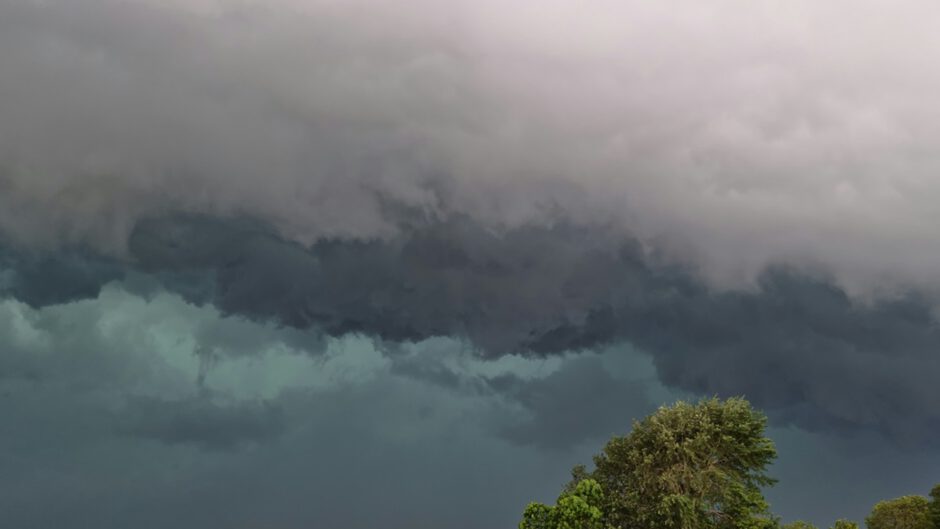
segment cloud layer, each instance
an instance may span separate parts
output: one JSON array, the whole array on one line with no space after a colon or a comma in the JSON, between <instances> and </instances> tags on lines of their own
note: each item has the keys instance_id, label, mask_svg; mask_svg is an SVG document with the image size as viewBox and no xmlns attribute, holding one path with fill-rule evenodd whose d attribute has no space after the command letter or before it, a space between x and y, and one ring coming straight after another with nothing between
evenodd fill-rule
<instances>
[{"instance_id":1,"label":"cloud layer","mask_svg":"<svg viewBox=\"0 0 940 529\"><path fill-rule=\"evenodd\" d=\"M684 396L660 386L648 356L623 348L540 360L511 357L485 362L462 353L462 344L442 338L400 348L391 357L360 337L332 340L325 350L308 350L283 343L265 327L241 318L223 318L211 307L196 308L175 295L156 294L147 301L112 284L95 299L37 310L10 300L0 302L0 415L1 507L8 522L19 527L164 527L171 522L182 528L275 526L290 529L330 522L352 528L432 526L467 527L514 525L526 501L552 501L574 463L587 463L608 436L624 432L632 418L643 416L658 404ZM787 519L808 518L825 524L842 515L859 519L876 499L928 489L938 470L934 453L895 449L873 434L848 439L784 428L769 432L780 445L781 458L772 471L782 482L769 493L775 510ZM216 341L204 329L223 329L229 334L267 336L249 357ZM220 356L200 384L201 362L193 349L218 348ZM857 462L878 453L866 466Z\"/></svg>"},{"instance_id":2,"label":"cloud layer","mask_svg":"<svg viewBox=\"0 0 940 529\"><path fill-rule=\"evenodd\" d=\"M249 333L223 327L198 331L218 344L198 350L207 362L220 350L230 355L250 355L269 340L316 352L323 349L324 338L360 334L394 345L444 337L464 341L478 357L494 359L507 355L547 356L602 348L610 344L629 343L651 355L663 383L695 394L745 395L781 422L791 422L808 429L849 433L871 429L902 445L923 445L935 436L940 418L935 412L940 399L933 375L939 366L935 353L940 343L931 300L916 292L865 302L852 297L828 277L792 268L769 268L758 278L756 287L746 290L716 290L694 269L667 263L638 243L601 228L589 229L568 226L516 229L496 235L466 220L412 227L407 235L379 241L322 241L310 248L283 239L257 223L220 221L201 217L182 217L139 223L129 242L128 288L142 295L165 288L185 296L188 301L283 329ZM112 279L117 261L102 261L97 268L79 258L61 259L42 266L27 258L7 272L8 291L36 305L51 284L81 284L81 291L59 290L58 302L97 295L99 287ZM536 406L541 399L563 397L516 391L508 380L505 389ZM601 391L607 382L600 372L593 389Z\"/></svg>"},{"instance_id":3,"label":"cloud layer","mask_svg":"<svg viewBox=\"0 0 940 529\"><path fill-rule=\"evenodd\" d=\"M929 13L937 7L917 0L885 12L875 3L790 3L785 9L762 2L742 6L729 2L654 6L641 2L598 2L589 7L560 2L520 4L511 9L484 2L411 2L406 6L384 2L155 3L96 0L61 3L8 0L2 4L0 143L2 232L18 240L47 245L84 243L120 255L138 219L173 212L251 216L276 227L285 238L309 245L323 237L379 239L401 232L401 208L437 219L461 214L490 229L544 224L561 217L576 223L604 222L699 260L709 278L727 285L748 281L769 263L782 260L830 267L852 290L871 291L870 282L933 285L939 257L931 244L938 188L933 179L937 76L927 67L940 51Z\"/></svg>"},{"instance_id":4,"label":"cloud layer","mask_svg":"<svg viewBox=\"0 0 940 529\"><path fill-rule=\"evenodd\" d=\"M0 385L20 423L35 415L76 430L76 450L93 460L117 446L133 461L154 451L174 461L198 461L195 497L207 503L272 490L258 519L299 526L312 512L286 522L274 512L301 493L262 479L257 490L208 489L234 471L240 484L268 458L293 484L309 472L341 475L340 467L317 468L318 450L361 456L390 476L427 463L424 431L444 440L455 427L471 462L502 476L492 458L516 457L536 475L543 453L572 454L663 400L680 395L746 395L795 436L838 454L838 443L873 446L909 463L940 433L939 336L936 318L940 260L936 140L940 127L938 5L916 0L886 9L877 2L740 2L542 1L310 1L0 0ZM46 474L70 508L80 509L75 476L102 478L102 496L126 479L112 467L71 472L55 429L35 422L0 452L29 482L18 494L35 507ZM267 385L249 376L252 361L290 381ZM184 495L165 490L179 512L209 513ZM130 486L122 519L150 493L139 483ZM408 481L405 505L438 487ZM378 435L391 447L384 458L372 452L363 435ZM375 493L376 511L359 513L362 527L386 506ZM254 393L216 385L233 376ZM443 411L410 402L447 401ZM329 482L316 482L316 492L332 497ZM488 476L476 475L473 490L488 487ZM339 355L336 343L358 344ZM441 525L444 510L425 518ZM39 474L27 469L47 456ZM481 506L498 498L479 493Z\"/></svg>"}]
</instances>

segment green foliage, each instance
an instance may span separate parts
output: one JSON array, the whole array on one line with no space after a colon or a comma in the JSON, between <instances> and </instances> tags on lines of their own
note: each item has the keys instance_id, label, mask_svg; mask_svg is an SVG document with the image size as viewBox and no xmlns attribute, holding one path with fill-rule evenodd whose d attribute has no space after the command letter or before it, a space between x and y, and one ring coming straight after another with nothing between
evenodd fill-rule
<instances>
[{"instance_id":1,"label":"green foliage","mask_svg":"<svg viewBox=\"0 0 940 529\"><path fill-rule=\"evenodd\" d=\"M940 484L936 484L931 490L929 494L931 498L928 509L928 515L933 529L940 529Z\"/></svg>"},{"instance_id":2,"label":"green foliage","mask_svg":"<svg viewBox=\"0 0 940 529\"><path fill-rule=\"evenodd\" d=\"M604 529L603 516L600 508L604 500L604 495L600 485L595 481L588 478L577 483L573 491L563 493L558 499L555 506L548 506L538 503L530 503L525 510L518 529Z\"/></svg>"},{"instance_id":3,"label":"green foliage","mask_svg":"<svg viewBox=\"0 0 940 529\"><path fill-rule=\"evenodd\" d=\"M721 399L711 398L694 403L680 402L668 407L664 406L645 419L634 422L632 431L626 436L612 438L594 459L595 471L588 471L582 464L573 468L572 477L553 507L531 502L525 510L518 529L817 529L812 523L797 521L784 524L770 513L760 488L775 483L765 472L777 454L773 442L764 435L767 419L742 398ZM867 529L940 529L940 487L938 483L930 492L930 500L922 496L910 495L877 503L865 521ZM858 523L840 518L829 529L859 529Z\"/></svg>"},{"instance_id":4,"label":"green foliage","mask_svg":"<svg viewBox=\"0 0 940 529\"><path fill-rule=\"evenodd\" d=\"M799 520L781 525L781 529L817 529L815 525L801 520Z\"/></svg>"},{"instance_id":5,"label":"green foliage","mask_svg":"<svg viewBox=\"0 0 940 529\"><path fill-rule=\"evenodd\" d=\"M578 464L572 468L571 473L572 478L564 488L563 493L572 493L580 482L587 479L591 479L591 473L587 471L586 467L582 464Z\"/></svg>"},{"instance_id":6,"label":"green foliage","mask_svg":"<svg viewBox=\"0 0 940 529\"><path fill-rule=\"evenodd\" d=\"M858 523L844 519L837 519L834 523L831 529L859 529Z\"/></svg>"},{"instance_id":7,"label":"green foliage","mask_svg":"<svg viewBox=\"0 0 940 529\"><path fill-rule=\"evenodd\" d=\"M680 402L670 407L662 407L650 417L635 423L629 436L612 439L595 460L596 469L593 475L608 492L611 519L617 527L697 529L714 528L754 529L771 525L766 515L768 506L759 488L774 483L763 471L777 455L772 441L763 435L767 419L739 397L722 401L714 397L695 404Z\"/></svg>"},{"instance_id":8,"label":"green foliage","mask_svg":"<svg viewBox=\"0 0 940 529\"><path fill-rule=\"evenodd\" d=\"M760 489L775 482L763 472L776 456L773 442L764 435L766 417L752 408L746 400L737 397L724 401L713 398L694 403L679 402L670 407L662 407L652 415L634 424L630 435L612 438L594 460L596 469L589 474L579 467L573 471L574 483L588 476L600 483L607 496L602 509L611 527L627 529L759 529L775 526Z\"/></svg>"},{"instance_id":9,"label":"green foliage","mask_svg":"<svg viewBox=\"0 0 940 529\"><path fill-rule=\"evenodd\" d=\"M911 495L891 500L882 501L876 504L871 513L865 520L868 529L932 529L929 516L929 510L930 504L927 499L921 496Z\"/></svg>"}]
</instances>

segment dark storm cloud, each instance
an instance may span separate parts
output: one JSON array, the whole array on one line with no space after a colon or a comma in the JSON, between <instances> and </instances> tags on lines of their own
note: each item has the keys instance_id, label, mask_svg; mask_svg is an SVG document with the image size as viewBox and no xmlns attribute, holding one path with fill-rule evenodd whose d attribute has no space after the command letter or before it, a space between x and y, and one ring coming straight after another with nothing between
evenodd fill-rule
<instances>
[{"instance_id":1,"label":"dark storm cloud","mask_svg":"<svg viewBox=\"0 0 940 529\"><path fill-rule=\"evenodd\" d=\"M388 361L363 338L339 339L331 351L314 356L269 345L267 353L247 360L239 350L222 356L200 389L195 381L197 367L191 353L193 328L207 326L244 336L252 331L266 336L265 327L238 317L226 322L213 307L194 307L165 292L143 300L111 284L95 299L35 309L11 300L0 301L0 455L0 507L7 525L25 529L104 527L279 527L297 529L323 524L350 528L436 526L467 528L509 526L516 521L520 507L534 497L553 496L575 456L520 447L495 436L489 426L493 414L519 415L495 395L466 394L446 385L425 383L386 370ZM457 351L460 345L443 340L426 351L430 358L442 358L437 344ZM455 521L454 513L478 504Z\"/></svg>"},{"instance_id":2,"label":"dark storm cloud","mask_svg":"<svg viewBox=\"0 0 940 529\"><path fill-rule=\"evenodd\" d=\"M940 434L939 338L933 313L940 280L937 131L940 47L937 3L914 0L885 9L876 2L795 0L769 10L767 2L600 0L586 4L566 1L388 0L0 0L0 298L0 322L0 467L0 509L18 526L218 527L412 526L493 527L513 519L536 484L542 493L558 454L619 428L617 422L675 394L651 395L656 380L637 381L589 356L588 350L628 342L649 356L659 379L676 391L746 395L779 423L824 433L877 433L908 454L891 460L906 468L933 457L926 442ZM296 359L325 366L334 337L362 335L382 349L370 365L352 353L330 376L362 382L269 401L264 376L230 376L224 394L243 392L246 400L206 399L233 364L256 362L290 381L326 384L316 369L294 371ZM408 347L430 337L448 337L493 366L512 354L565 363L549 376L467 373L430 355L411 358ZM139 481L126 469L145 465ZM892 451L879 439L871 452Z\"/></svg>"},{"instance_id":3,"label":"dark storm cloud","mask_svg":"<svg viewBox=\"0 0 940 529\"><path fill-rule=\"evenodd\" d=\"M313 331L290 338L316 350L317 334L361 333L395 342L447 335L467 340L488 358L512 352L545 355L627 340L652 354L665 382L702 392L743 393L804 427L876 428L898 439L921 439L934 429L932 408L906 409L902 397L932 404L938 401L926 375L935 371L930 299L877 297L867 306L846 292L882 295L871 278L884 278L889 289L934 289L938 246L931 244L936 219L932 116L938 77L906 58L912 48L928 59L940 50L924 4L876 17L885 27L867 23L867 8L839 9L801 1L784 15L753 7L683 4L697 15L685 18L646 2L604 3L594 11L560 3L523 5L510 13L488 2L349 3L276 1L255 3L77 0L65 3L7 0L0 8L0 234L38 257L7 257L0 290L35 306L94 296L103 284L122 277L114 262L127 263L153 277L127 276L127 287L149 296L160 283L196 303L210 303L227 313ZM829 46L832 16L848 11L858 25L842 46ZM831 281L800 272L807 263L831 271ZM696 263L689 270L670 265L659 253ZM713 38L714 20L723 20L721 38ZM795 268L766 268L781 261Z\"/></svg>"},{"instance_id":4,"label":"dark storm cloud","mask_svg":"<svg viewBox=\"0 0 940 529\"><path fill-rule=\"evenodd\" d=\"M111 283L94 299L35 309L9 299L0 304L0 453L5 479L0 479L0 506L8 522L18 527L161 527L173 522L182 527L237 527L241 524L299 528L324 523L349 527L412 527L417 524L466 528L511 526L528 500L553 501L573 464L587 463L609 435L626 433L632 418L642 416L654 405L681 397L659 386L647 355L629 349L524 359L513 356L491 361L465 355L467 345L443 338L415 344L382 344L384 353L373 349L370 339L339 339L327 353L302 354L306 349L283 349L271 327L242 318L224 318L211 306L195 307L164 291L142 298ZM931 449L898 451L873 434L846 439L791 430L770 432L781 444L781 459L773 474L787 479L772 491L775 511L790 519L809 516L818 523L847 515L859 519L874 501L900 493L925 491L937 474ZM193 348L203 345L219 349L219 359L199 388ZM256 350L253 356L236 342L251 335ZM824 495L832 486L847 492L834 501ZM807 484L805 476L821 472L830 479ZM872 465L858 465L858 459L879 453ZM453 521L470 504L480 507ZM382 522L391 510L403 514Z\"/></svg>"},{"instance_id":5,"label":"dark storm cloud","mask_svg":"<svg viewBox=\"0 0 940 529\"><path fill-rule=\"evenodd\" d=\"M138 225L128 246L140 266L156 273L206 273L214 278L212 302L222 311L332 335L359 333L394 342L415 341L441 335L467 340L483 357L494 358L511 353L550 355L626 341L652 354L662 380L673 387L705 394L745 394L758 405L776 411L776 419L814 429L876 429L900 443L924 443L936 432L940 392L932 380L940 365L935 353L940 341L931 300L913 293L861 303L825 276L787 267L768 268L752 289L728 291L711 289L691 268L665 262L635 241L617 236L602 227L583 229L564 224L494 233L467 221L427 223L409 228L408 235L390 240L367 242L323 241L308 249L282 239L256 224L189 217L159 219Z\"/></svg>"},{"instance_id":6,"label":"dark storm cloud","mask_svg":"<svg viewBox=\"0 0 940 529\"><path fill-rule=\"evenodd\" d=\"M211 271L215 278L215 305L226 312L276 320L293 327L318 327L333 335L360 332L392 341L417 340L433 336L465 336L490 356L537 348L556 353L570 345L537 344L534 339L564 321L581 322L603 296L618 297L605 278L622 271L641 282L651 275L633 241L621 249L612 235L569 226L514 230L498 236L469 221L425 224L394 240L365 242L322 241L308 250L253 226L201 218L167 219L139 224L129 240L130 255L147 271ZM630 279L612 288L616 289L644 288Z\"/></svg>"},{"instance_id":7,"label":"dark storm cloud","mask_svg":"<svg viewBox=\"0 0 940 529\"><path fill-rule=\"evenodd\" d=\"M138 224L130 237L129 250L133 273L230 314L287 327L283 331L246 332L237 326L202 327L205 361L210 363L214 348L245 356L274 341L312 353L323 349L322 337L359 333L392 343L418 341L439 335L465 340L485 359L507 354L550 355L628 341L652 355L663 383L700 394L745 395L773 413L777 421L817 430L877 430L900 444L923 444L936 434L940 418L940 389L933 383L940 364L935 354L940 341L930 299L913 294L862 302L852 298L829 278L792 268L767 268L752 290L714 290L690 268L665 262L652 251L603 227L581 228L562 223L495 233L466 220L410 223L399 238L373 241L321 241L309 249L283 239L261 223L190 217L163 217ZM7 293L35 305L95 296L102 283L122 276L114 260L69 257L21 258L8 254Z\"/></svg>"},{"instance_id":8,"label":"dark storm cloud","mask_svg":"<svg viewBox=\"0 0 940 529\"><path fill-rule=\"evenodd\" d=\"M76 251L56 252L38 251L10 246L4 246L0 239L0 296L11 296L34 307L63 303L76 300L96 297L105 283L124 277L124 268L113 260L96 256L88 252Z\"/></svg>"}]
</instances>

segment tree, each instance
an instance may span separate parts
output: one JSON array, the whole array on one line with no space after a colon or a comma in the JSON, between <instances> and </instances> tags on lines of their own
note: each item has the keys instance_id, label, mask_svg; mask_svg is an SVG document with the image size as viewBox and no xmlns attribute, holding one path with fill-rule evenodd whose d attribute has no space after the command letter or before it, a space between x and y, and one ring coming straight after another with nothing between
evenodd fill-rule
<instances>
[{"instance_id":1,"label":"tree","mask_svg":"<svg viewBox=\"0 0 940 529\"><path fill-rule=\"evenodd\" d=\"M865 520L866 525L868 529L932 529L929 514L929 501L922 496L910 495L890 500L882 501L876 504L871 513Z\"/></svg>"},{"instance_id":2,"label":"tree","mask_svg":"<svg viewBox=\"0 0 940 529\"><path fill-rule=\"evenodd\" d=\"M600 485L595 481L588 478L579 482L571 492L564 492L558 499L555 506L549 506L539 503L530 503L525 510L518 529L603 529L603 515L600 507L605 499Z\"/></svg>"},{"instance_id":3,"label":"tree","mask_svg":"<svg viewBox=\"0 0 940 529\"><path fill-rule=\"evenodd\" d=\"M588 473L576 468L574 473L596 480L603 489L606 499L601 507L607 521L612 527L626 529L755 529L774 526L775 520L769 516L767 504L760 489L776 482L764 473L777 454L772 441L764 435L767 419L742 398L723 400L712 398L693 403L679 402L670 407L662 407L652 415L634 424L630 435L611 439L600 454L594 457L595 471Z\"/></svg>"},{"instance_id":4,"label":"tree","mask_svg":"<svg viewBox=\"0 0 940 529\"><path fill-rule=\"evenodd\" d=\"M800 520L781 525L781 529L817 529L814 524ZM859 529L857 523L844 519L837 519L830 529Z\"/></svg>"},{"instance_id":5,"label":"tree","mask_svg":"<svg viewBox=\"0 0 940 529\"><path fill-rule=\"evenodd\" d=\"M837 519L834 523L831 529L859 529L857 522L850 521L846 519Z\"/></svg>"},{"instance_id":6,"label":"tree","mask_svg":"<svg viewBox=\"0 0 940 529\"><path fill-rule=\"evenodd\" d=\"M781 529L817 529L815 525L801 520L799 520L781 525Z\"/></svg>"},{"instance_id":7,"label":"tree","mask_svg":"<svg viewBox=\"0 0 940 529\"><path fill-rule=\"evenodd\" d=\"M936 484L931 490L929 494L931 499L929 503L928 511L928 515L933 529L940 529L940 484Z\"/></svg>"}]
</instances>

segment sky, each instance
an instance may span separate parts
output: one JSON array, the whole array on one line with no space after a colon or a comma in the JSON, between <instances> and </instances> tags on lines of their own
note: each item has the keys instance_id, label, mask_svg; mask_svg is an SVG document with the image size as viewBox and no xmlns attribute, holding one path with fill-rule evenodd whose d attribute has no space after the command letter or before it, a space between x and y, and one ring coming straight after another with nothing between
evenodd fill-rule
<instances>
[{"instance_id":1,"label":"sky","mask_svg":"<svg viewBox=\"0 0 940 529\"><path fill-rule=\"evenodd\" d=\"M877 500L927 492L940 476L940 326L939 156L940 114L938 3L924 1L540 0L403 0L0 0L0 418L0 513L15 528L346 528L515 527L527 501L553 501L576 463L588 463L609 437L628 433L632 421L681 398L744 396L767 414L780 456L770 472L780 483L765 491L775 514L827 526L838 517L861 520Z\"/></svg>"}]
</instances>

